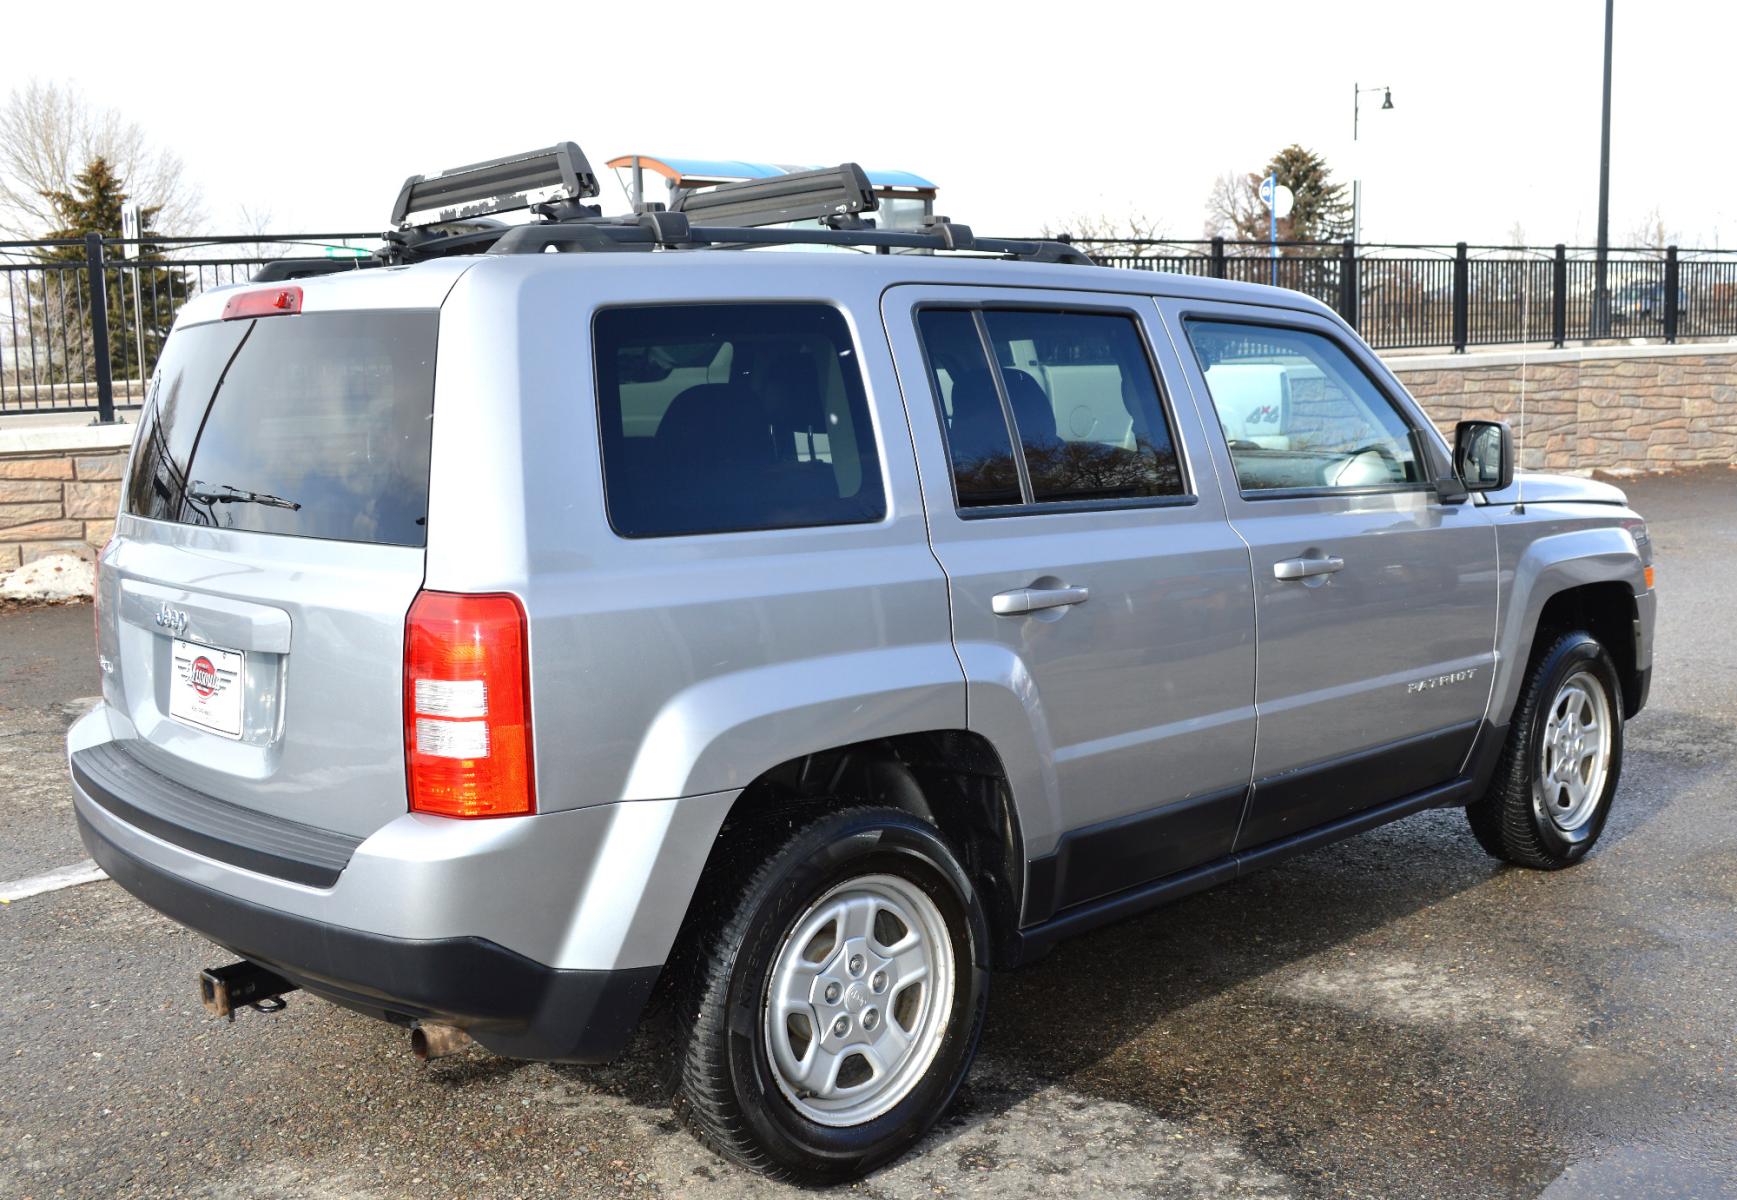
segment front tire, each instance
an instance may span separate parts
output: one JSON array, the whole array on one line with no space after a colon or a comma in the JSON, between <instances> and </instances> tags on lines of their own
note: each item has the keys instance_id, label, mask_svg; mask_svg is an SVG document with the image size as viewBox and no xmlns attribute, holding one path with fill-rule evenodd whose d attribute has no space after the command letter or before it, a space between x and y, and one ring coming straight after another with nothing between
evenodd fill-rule
<instances>
[{"instance_id":1,"label":"front tire","mask_svg":"<svg viewBox=\"0 0 1737 1200\"><path fill-rule=\"evenodd\" d=\"M1623 751L1622 691L1616 669L1607 651L1590 633L1577 631L1559 635L1533 662L1499 762L1486 794L1466 809L1473 833L1487 853L1516 865L1552 870L1571 865L1586 856L1603 831L1620 775Z\"/></svg>"},{"instance_id":2,"label":"front tire","mask_svg":"<svg viewBox=\"0 0 1737 1200\"><path fill-rule=\"evenodd\" d=\"M682 1026L680 1109L703 1141L727 1157L764 1174L816 1184L852 1180L906 1151L949 1106L974 1057L987 997L987 927L975 890L935 828L899 809L855 808L809 816L799 808L732 832L707 922L702 922L678 1019Z\"/></svg>"}]
</instances>

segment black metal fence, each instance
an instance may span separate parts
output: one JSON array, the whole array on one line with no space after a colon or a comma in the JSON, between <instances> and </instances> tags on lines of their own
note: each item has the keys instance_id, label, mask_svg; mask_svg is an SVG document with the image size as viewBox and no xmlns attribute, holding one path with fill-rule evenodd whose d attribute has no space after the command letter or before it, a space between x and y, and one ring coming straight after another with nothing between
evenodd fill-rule
<instances>
[{"instance_id":1,"label":"black metal fence","mask_svg":"<svg viewBox=\"0 0 1737 1200\"><path fill-rule=\"evenodd\" d=\"M88 237L83 239L0 243L0 413L96 412L99 420L111 420L117 408L137 407L176 312L192 297L209 289L248 281L263 265L288 257L345 257L367 254L378 241L378 234L341 233L293 235L131 239Z\"/></svg>"},{"instance_id":2,"label":"black metal fence","mask_svg":"<svg viewBox=\"0 0 1737 1200\"><path fill-rule=\"evenodd\" d=\"M1378 349L1479 346L1631 338L1737 337L1737 251L1616 250L1609 255L1602 294L1590 249L1304 243L1267 244L1229 241L1108 243L1080 239L1077 243L1103 265L1266 283L1305 292L1334 308ZM211 288L248 281L264 265L286 258L363 256L379 242L375 233L129 239L91 237L69 241L0 242L0 414L96 411L102 421L139 402L176 312L191 297Z\"/></svg>"},{"instance_id":3,"label":"black metal fence","mask_svg":"<svg viewBox=\"0 0 1737 1200\"><path fill-rule=\"evenodd\" d=\"M1377 349L1478 346L1645 337L1674 342L1683 337L1737 337L1737 252L1624 249L1609 251L1601 304L1594 250L1560 245L1548 249L1457 245L1371 245L1213 241L1185 242L1107 242L1079 239L1075 242L1103 265L1265 283L1305 292L1335 309Z\"/></svg>"}]
</instances>

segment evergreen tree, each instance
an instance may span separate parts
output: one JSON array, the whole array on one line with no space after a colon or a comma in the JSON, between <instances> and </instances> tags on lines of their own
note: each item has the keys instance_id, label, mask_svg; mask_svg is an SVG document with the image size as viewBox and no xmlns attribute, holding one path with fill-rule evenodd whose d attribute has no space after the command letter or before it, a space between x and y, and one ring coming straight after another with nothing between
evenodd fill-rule
<instances>
[{"instance_id":1,"label":"evergreen tree","mask_svg":"<svg viewBox=\"0 0 1737 1200\"><path fill-rule=\"evenodd\" d=\"M106 159L98 155L75 177L71 190L41 193L56 215L58 227L47 236L52 239L77 239L81 244L47 248L39 256L48 267L40 284L32 289L32 322L46 351L45 361L53 379L64 381L81 376L95 378L87 368L93 350L88 322L89 302L83 239L89 233L118 238L127 195L121 178ZM111 371L116 380L143 376L157 359L176 312L188 296L184 273L168 265L160 246L146 242L134 247L130 260L111 252L105 274ZM149 237L158 209L141 209L140 237Z\"/></svg>"},{"instance_id":2,"label":"evergreen tree","mask_svg":"<svg viewBox=\"0 0 1737 1200\"><path fill-rule=\"evenodd\" d=\"M1279 151L1261 171L1219 181L1208 203L1208 232L1246 241L1266 242L1271 234L1267 207L1259 199L1259 186L1270 174L1294 193L1294 204L1289 216L1278 221L1277 236L1280 241L1339 242L1351 236L1352 216L1348 185L1333 182L1331 171L1321 155L1294 144ZM1281 252L1289 256L1315 253L1308 247L1289 247Z\"/></svg>"}]
</instances>

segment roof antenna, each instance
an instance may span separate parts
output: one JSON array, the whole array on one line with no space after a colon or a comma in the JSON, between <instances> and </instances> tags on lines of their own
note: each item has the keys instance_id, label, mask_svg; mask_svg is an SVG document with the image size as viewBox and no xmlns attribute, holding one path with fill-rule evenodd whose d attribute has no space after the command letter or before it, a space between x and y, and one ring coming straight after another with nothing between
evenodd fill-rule
<instances>
[{"instance_id":1,"label":"roof antenna","mask_svg":"<svg viewBox=\"0 0 1737 1200\"><path fill-rule=\"evenodd\" d=\"M1520 437L1516 455L1515 477L1517 488L1514 514L1525 514L1523 458L1526 434L1526 393L1528 362L1527 358L1530 338L1529 326L1531 290L1530 285L1532 273L1527 262L1522 268L1525 272L1522 290L1522 339L1520 357L1520 376L1519 409Z\"/></svg>"}]
</instances>

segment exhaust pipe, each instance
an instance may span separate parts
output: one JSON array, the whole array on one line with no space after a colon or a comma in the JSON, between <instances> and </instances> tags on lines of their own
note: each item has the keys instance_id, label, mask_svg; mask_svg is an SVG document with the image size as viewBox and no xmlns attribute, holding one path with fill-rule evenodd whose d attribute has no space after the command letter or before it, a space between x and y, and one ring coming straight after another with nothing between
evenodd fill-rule
<instances>
[{"instance_id":1,"label":"exhaust pipe","mask_svg":"<svg viewBox=\"0 0 1737 1200\"><path fill-rule=\"evenodd\" d=\"M427 1061L459 1053L472 1043L473 1039L466 1031L455 1026L436 1023L420 1023L411 1031L411 1048L418 1061Z\"/></svg>"},{"instance_id":2,"label":"exhaust pipe","mask_svg":"<svg viewBox=\"0 0 1737 1200\"><path fill-rule=\"evenodd\" d=\"M263 1012L281 1011L284 1006L281 996L298 989L299 985L249 961L243 960L224 966L205 970L200 974L199 983L202 1006L212 1015L226 1018L232 1022L237 1009L249 1006Z\"/></svg>"}]
</instances>

